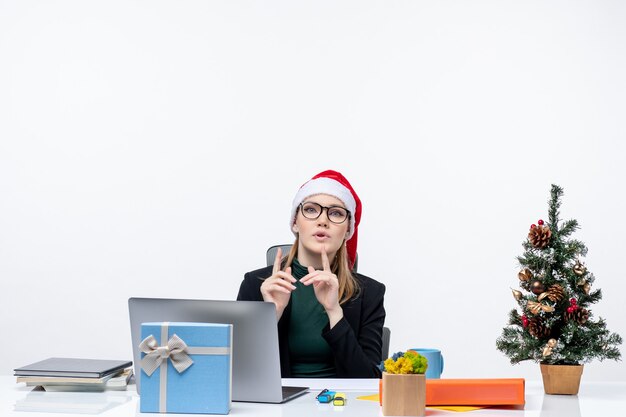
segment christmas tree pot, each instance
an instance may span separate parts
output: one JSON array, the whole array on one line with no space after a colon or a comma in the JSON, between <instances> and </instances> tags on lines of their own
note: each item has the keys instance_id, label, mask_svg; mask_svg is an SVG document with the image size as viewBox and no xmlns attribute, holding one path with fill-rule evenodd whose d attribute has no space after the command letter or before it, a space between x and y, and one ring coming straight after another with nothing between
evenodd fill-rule
<instances>
[{"instance_id":1,"label":"christmas tree pot","mask_svg":"<svg viewBox=\"0 0 626 417\"><path fill-rule=\"evenodd\" d=\"M576 395L578 394L581 377L583 370L583 365L550 365L541 363L540 366L543 380L544 390L545 394L553 394Z\"/></svg>"},{"instance_id":2,"label":"christmas tree pot","mask_svg":"<svg viewBox=\"0 0 626 417\"><path fill-rule=\"evenodd\" d=\"M425 416L426 379L424 374L391 374L383 371L382 384L382 391L384 394L382 397L382 414L385 416Z\"/></svg>"}]
</instances>

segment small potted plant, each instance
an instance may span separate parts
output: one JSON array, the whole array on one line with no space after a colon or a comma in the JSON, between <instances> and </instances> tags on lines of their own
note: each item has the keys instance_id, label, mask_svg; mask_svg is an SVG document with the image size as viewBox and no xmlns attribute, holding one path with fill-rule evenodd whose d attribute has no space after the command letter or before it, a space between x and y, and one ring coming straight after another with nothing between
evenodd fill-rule
<instances>
[{"instance_id":1,"label":"small potted plant","mask_svg":"<svg viewBox=\"0 0 626 417\"><path fill-rule=\"evenodd\" d=\"M381 363L380 367L383 372L381 393L382 397L382 413L386 416L390 415L397 416L425 416L425 410L426 384L425 377L425 373L428 366L428 362L426 358L415 351L408 350L405 352L399 352L395 354Z\"/></svg>"}]
</instances>

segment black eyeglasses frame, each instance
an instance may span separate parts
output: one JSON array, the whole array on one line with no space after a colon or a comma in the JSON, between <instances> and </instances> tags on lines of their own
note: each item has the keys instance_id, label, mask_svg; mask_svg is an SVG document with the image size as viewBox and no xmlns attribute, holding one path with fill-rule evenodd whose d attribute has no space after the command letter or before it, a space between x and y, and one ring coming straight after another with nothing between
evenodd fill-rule
<instances>
[{"instance_id":1,"label":"black eyeglasses frame","mask_svg":"<svg viewBox=\"0 0 626 417\"><path fill-rule=\"evenodd\" d=\"M344 207L340 206L324 206L315 202L309 201L301 203L298 207L299 210L302 214L304 218L311 220L317 220L321 216L324 211L326 211L326 215L329 221L334 224L343 224L347 220L351 218L351 212ZM340 222L333 221L328 214L329 209L340 209L346 211L346 217ZM314 204L320 207L320 213L315 217L309 217L304 213L303 208L304 204Z\"/></svg>"}]
</instances>

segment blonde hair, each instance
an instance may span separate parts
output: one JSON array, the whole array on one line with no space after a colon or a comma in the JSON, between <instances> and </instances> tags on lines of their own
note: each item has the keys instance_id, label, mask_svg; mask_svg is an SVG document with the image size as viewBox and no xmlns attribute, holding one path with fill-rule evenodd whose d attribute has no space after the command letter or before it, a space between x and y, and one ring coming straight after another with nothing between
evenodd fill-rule
<instances>
[{"instance_id":1,"label":"blonde hair","mask_svg":"<svg viewBox=\"0 0 626 417\"><path fill-rule=\"evenodd\" d=\"M331 263L331 271L337 276L339 284L338 292L340 305L348 301L358 294L360 288L349 266L348 257L345 241L344 240ZM290 266L295 258L297 257L299 242L299 237L297 237L289 253L282 261L283 268Z\"/></svg>"}]
</instances>

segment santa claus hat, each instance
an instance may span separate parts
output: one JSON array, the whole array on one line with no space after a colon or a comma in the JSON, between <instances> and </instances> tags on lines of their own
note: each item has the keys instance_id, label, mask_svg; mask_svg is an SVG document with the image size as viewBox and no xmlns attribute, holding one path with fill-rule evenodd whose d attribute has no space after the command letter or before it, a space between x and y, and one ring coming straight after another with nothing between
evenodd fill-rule
<instances>
[{"instance_id":1,"label":"santa claus hat","mask_svg":"<svg viewBox=\"0 0 626 417\"><path fill-rule=\"evenodd\" d=\"M299 206L307 197L318 194L325 194L333 196L342 201L351 214L349 220L349 227L346 239L346 243L349 260L350 268L353 268L356 258L358 227L361 216L361 201L348 181L341 173L331 170L326 170L316 175L310 180L303 184L293 199L291 215L291 221L290 228L294 224Z\"/></svg>"}]
</instances>

